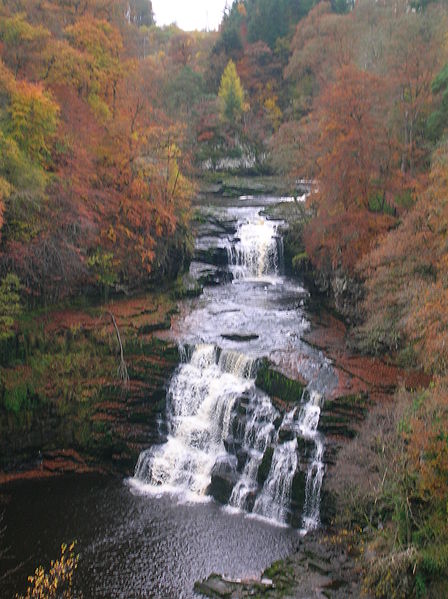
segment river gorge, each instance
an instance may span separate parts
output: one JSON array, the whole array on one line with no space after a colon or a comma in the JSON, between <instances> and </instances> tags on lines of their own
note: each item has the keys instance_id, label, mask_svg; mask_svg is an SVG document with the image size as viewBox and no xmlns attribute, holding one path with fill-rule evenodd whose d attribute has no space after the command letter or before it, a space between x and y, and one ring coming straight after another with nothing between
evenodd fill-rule
<instances>
[{"instance_id":1,"label":"river gorge","mask_svg":"<svg viewBox=\"0 0 448 599\"><path fill-rule=\"evenodd\" d=\"M339 382L331 360L303 339L311 326L307 310L308 290L284 272L282 231L285 223L269 216L265 211L280 199L271 197L229 199L221 198L199 209L195 258L190 268L190 280L205 286L199 298L186 299L166 336L179 346L180 364L167 385L166 414L157 422L159 441L140 453L133 476L121 481L94 475L21 483L9 486L6 541L15 559L33 565L56 556L61 542L76 539L81 558L75 581L75 596L183 598L199 597L193 584L214 572L232 578L258 577L269 564L294 552L304 534L320 526L320 493L325 470L325 437L319 429L320 410ZM11 578L10 596L20 584L16 575ZM31 569L21 566L20 574Z\"/></svg>"}]
</instances>

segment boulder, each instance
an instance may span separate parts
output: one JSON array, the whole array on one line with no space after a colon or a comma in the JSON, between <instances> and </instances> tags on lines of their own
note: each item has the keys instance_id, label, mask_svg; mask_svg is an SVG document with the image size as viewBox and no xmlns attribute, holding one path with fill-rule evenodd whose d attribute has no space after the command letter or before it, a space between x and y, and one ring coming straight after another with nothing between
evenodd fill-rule
<instances>
[{"instance_id":1,"label":"boulder","mask_svg":"<svg viewBox=\"0 0 448 599\"><path fill-rule=\"evenodd\" d=\"M234 456L226 456L216 462L212 470L211 478L211 482L206 493L212 496L217 502L224 505L228 503L233 489L239 477L237 471L237 458Z\"/></svg>"}]
</instances>

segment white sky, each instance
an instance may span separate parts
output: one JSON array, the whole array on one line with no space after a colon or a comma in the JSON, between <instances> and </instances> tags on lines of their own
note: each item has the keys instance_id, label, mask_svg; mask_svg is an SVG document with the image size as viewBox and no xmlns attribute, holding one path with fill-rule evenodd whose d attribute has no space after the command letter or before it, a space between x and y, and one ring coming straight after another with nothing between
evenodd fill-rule
<instances>
[{"instance_id":1,"label":"white sky","mask_svg":"<svg viewBox=\"0 0 448 599\"><path fill-rule=\"evenodd\" d=\"M186 31L209 29L217 29L222 19L223 12L226 5L226 0L152 0L152 4L156 22L158 26L168 25L174 22L182 29ZM228 0L228 4L231 5L232 1Z\"/></svg>"}]
</instances>

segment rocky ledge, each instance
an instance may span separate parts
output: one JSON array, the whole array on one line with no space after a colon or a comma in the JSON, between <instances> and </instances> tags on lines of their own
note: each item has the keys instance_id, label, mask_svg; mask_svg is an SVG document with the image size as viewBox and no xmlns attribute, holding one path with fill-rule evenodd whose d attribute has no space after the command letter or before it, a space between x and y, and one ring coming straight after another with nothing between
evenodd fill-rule
<instances>
[{"instance_id":1,"label":"rocky ledge","mask_svg":"<svg viewBox=\"0 0 448 599\"><path fill-rule=\"evenodd\" d=\"M358 599L363 596L360 581L360 571L356 561L328 537L324 537L322 533L316 532L308 535L302 539L298 551L286 559L274 563L262 573L259 579L243 580L229 580L222 576L213 573L206 579L195 584L195 590L199 596L213 598L240 599L251 597L274 599Z\"/></svg>"}]
</instances>

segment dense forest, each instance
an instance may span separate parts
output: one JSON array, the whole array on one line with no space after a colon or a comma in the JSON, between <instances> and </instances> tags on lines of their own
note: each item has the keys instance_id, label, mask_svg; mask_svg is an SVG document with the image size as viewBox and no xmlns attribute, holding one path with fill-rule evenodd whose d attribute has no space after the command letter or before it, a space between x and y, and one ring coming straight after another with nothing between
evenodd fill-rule
<instances>
[{"instance_id":1,"label":"dense forest","mask_svg":"<svg viewBox=\"0 0 448 599\"><path fill-rule=\"evenodd\" d=\"M433 381L424 391L400 391L389 405L375 408L356 442L343 450L333 485L338 504L338 525L361 546L359 530L368 527L376 559L364 559L366 589L374 589L377 597L446 597L448 573L448 10L444 0L332 0L236 0L225 13L218 32L183 32L174 25L160 29L154 21L151 3L144 0L1 0L0 9L0 339L4 342L18 334L17 318L29 311L87 295L129 294L176 278L192 258L191 201L201 180L219 181L225 169L248 176L275 175L292 189L299 178L313 182L301 219L290 223L293 271L312 280L351 325L349 344L359 352L385 356L404 367L425 369Z\"/></svg>"}]
</instances>

